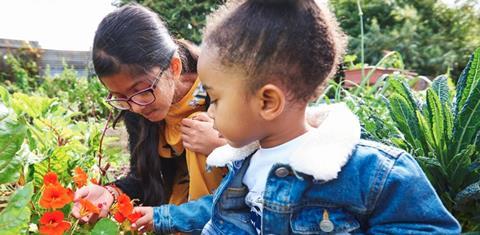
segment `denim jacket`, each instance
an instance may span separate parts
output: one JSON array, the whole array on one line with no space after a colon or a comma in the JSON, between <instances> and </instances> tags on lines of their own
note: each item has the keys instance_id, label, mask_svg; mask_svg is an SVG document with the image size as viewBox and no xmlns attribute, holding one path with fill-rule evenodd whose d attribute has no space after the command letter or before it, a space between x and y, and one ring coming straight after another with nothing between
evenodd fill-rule
<instances>
[{"instance_id":1,"label":"denim jacket","mask_svg":"<svg viewBox=\"0 0 480 235\"><path fill-rule=\"evenodd\" d=\"M268 176L262 203L263 207L261 234L345 234L349 233L382 234L460 234L460 227L457 221L445 208L421 169L413 157L404 151L371 141L361 140L359 121L344 104L322 106L320 118L322 121L319 127L309 132L309 138L292 155L288 164L277 164L272 167ZM258 234L250 221L250 208L244 203L248 189L242 182L252 154L259 147L255 143L240 149L224 146L217 149L210 155L207 161L210 166L228 166L229 172L214 194L178 206L166 205L154 208L154 228L157 233L182 232L202 232L202 234Z\"/></svg>"}]
</instances>

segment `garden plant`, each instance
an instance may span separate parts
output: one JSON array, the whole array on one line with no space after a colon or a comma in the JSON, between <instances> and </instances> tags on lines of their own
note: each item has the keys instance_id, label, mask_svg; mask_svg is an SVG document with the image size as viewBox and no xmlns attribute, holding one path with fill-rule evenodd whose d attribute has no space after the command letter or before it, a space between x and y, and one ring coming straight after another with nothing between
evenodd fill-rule
<instances>
[{"instance_id":1,"label":"garden plant","mask_svg":"<svg viewBox=\"0 0 480 235\"><path fill-rule=\"evenodd\" d=\"M476 17L468 7L450 10L429 1L366 1L365 13L360 6L360 1L346 0L331 1L342 24L353 38L350 51L354 55L346 57L344 67L364 68L367 61L378 61L373 68L390 66L402 69L413 68L417 74L442 74L431 80L421 76L411 77L398 73L381 76L375 84L368 83L371 73L363 73L362 82L347 89L341 77L328 83L323 95L313 105L335 102L345 102L358 116L362 125L362 137L402 148L415 157L447 208L461 223L463 232L480 232L480 121L480 49L472 49L479 43L478 39L470 40L479 30L470 20ZM71 215L73 203L80 203L82 215L98 214L102 205L95 205L86 200L72 201L75 190L87 184L105 185L124 174L122 166L128 165L124 146L115 145L119 140L118 136L107 135L108 124L114 115L104 101L106 91L96 77L80 78L67 64L63 73L56 76L34 75L36 62L25 62L16 56L5 56L11 68L11 79L1 75L0 96L0 234L135 234L130 225L140 216L132 211L136 201L120 194L117 202L109 209L110 215L95 224L82 223ZM217 6L217 1L195 1L191 4L177 4L173 1L138 1L158 11L169 9L169 14L161 12L178 35L200 42L200 29L204 24L204 15ZM443 43L433 43L429 48L419 45L433 35L434 42L441 42L454 37L446 50L438 47ZM425 25L421 24L425 11L445 15ZM428 86L424 91L412 89L413 83L420 79L426 81ZM356 19L342 17L358 9L361 28ZM409 34L401 34L412 24L419 25ZM382 52L374 46L392 49L381 58ZM395 48L392 44L399 34L404 36ZM376 16L367 19L364 30L363 14ZM441 24L449 26L447 32L439 32ZM360 57L360 63L354 64L355 57ZM130 1L119 1L123 4Z\"/></svg>"}]
</instances>

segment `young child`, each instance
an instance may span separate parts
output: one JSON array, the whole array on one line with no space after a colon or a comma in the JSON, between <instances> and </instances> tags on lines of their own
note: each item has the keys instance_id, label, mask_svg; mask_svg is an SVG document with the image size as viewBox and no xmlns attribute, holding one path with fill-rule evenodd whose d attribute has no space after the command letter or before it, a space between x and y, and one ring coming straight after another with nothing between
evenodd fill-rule
<instances>
[{"instance_id":1,"label":"young child","mask_svg":"<svg viewBox=\"0 0 480 235\"><path fill-rule=\"evenodd\" d=\"M214 126L228 141L229 145L218 148L206 160L210 166L227 166L230 171L214 194L179 206L141 207L135 209L144 216L133 226L161 233L202 231L203 234L297 234L346 233L393 234L459 234L459 224L445 208L413 157L403 151L373 142L360 139L360 123L343 103L322 107L319 128L310 128L305 121L305 112L308 102L318 94L318 90L334 73L344 50L344 38L335 19L326 7L313 0L242 0L228 3L209 18L198 66L199 76L211 99L209 114L214 120Z\"/></svg>"}]
</instances>

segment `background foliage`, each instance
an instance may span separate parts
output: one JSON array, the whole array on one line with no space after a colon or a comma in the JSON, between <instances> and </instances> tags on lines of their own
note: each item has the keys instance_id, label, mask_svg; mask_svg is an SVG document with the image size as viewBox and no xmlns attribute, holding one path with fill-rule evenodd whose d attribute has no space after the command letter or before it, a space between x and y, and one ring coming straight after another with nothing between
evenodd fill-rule
<instances>
[{"instance_id":1,"label":"background foliage","mask_svg":"<svg viewBox=\"0 0 480 235\"><path fill-rule=\"evenodd\" d=\"M461 70L465 67L469 54L480 45L480 14L473 6L477 1L469 0L464 1L456 8L451 8L437 0L369 0L361 2L365 21L365 36L366 62L371 64L377 62L385 55L385 51L398 51L403 57L407 69L411 69L430 77L445 73L450 69L455 79L460 75ZM118 5L123 5L130 2L136 2L152 9L162 17L175 36L191 40L197 43L201 42L201 31L205 23L205 16L223 2L222 0L163 0L159 1L151 0L121 0ZM360 28L358 17L357 0L330 0L330 4L340 22L343 29L349 36L349 54L356 54L360 58Z\"/></svg>"},{"instance_id":2,"label":"background foliage","mask_svg":"<svg viewBox=\"0 0 480 235\"><path fill-rule=\"evenodd\" d=\"M130 0L120 0L118 6L124 5L131 2L135 2L148 7L158 13L160 17L164 20L173 35L178 38L184 38L192 41L199 44L201 41L202 30L205 25L205 17L217 7L225 1L219 0L162 0L158 1L152 0L138 0L134 1Z\"/></svg>"},{"instance_id":3,"label":"background foliage","mask_svg":"<svg viewBox=\"0 0 480 235\"><path fill-rule=\"evenodd\" d=\"M366 62L373 63L380 60L387 51L398 51L404 58L404 62L408 69L413 69L423 75L434 76L445 73L450 69L455 79L460 75L461 70L465 67L469 54L480 45L480 23L480 14L472 5L477 4L477 0L464 1L456 8L449 7L437 0L370 0L361 2L363 14L365 21L365 52ZM329 0L342 27L349 36L349 53L360 55L360 30L358 18L358 10L356 0Z\"/></svg>"},{"instance_id":4,"label":"background foliage","mask_svg":"<svg viewBox=\"0 0 480 235\"><path fill-rule=\"evenodd\" d=\"M415 156L447 208L460 220L464 231L480 231L480 129L480 110L480 50L473 49L479 46L480 25L479 16L470 5L473 1L464 1L464 5L458 8L449 8L433 0L416 1L412 0L369 0L362 3L365 21L365 54L367 63L414 69L420 74L433 75L444 74L431 81L426 91L417 91L410 88L411 78L398 74L383 76L374 86L365 83L347 90L339 82L331 81L323 97L319 102L345 102L361 119L363 137L403 148ZM0 234L16 234L36 230L28 227L39 222L38 202L42 185L42 177L49 170L59 173L59 179L64 186L72 183L71 171L77 166L87 169L90 177L98 178L100 174L96 159L101 133L109 111L103 100L107 92L96 78L80 78L66 65L63 73L53 77L37 75L35 62L14 55L5 57L10 67L1 73L0 100L0 222ZM221 0L164 0L160 1L142 0L138 3L152 8L162 16L176 36L199 42L205 16L219 5ZM350 53L358 56L362 53L356 0L330 0L344 30L350 35ZM119 145L105 148L104 156L113 166L128 165ZM92 231L101 231L112 224L104 220ZM385 50L398 50L387 58L383 56ZM109 137L106 142L118 142L116 137ZM111 171L106 175L112 179L115 175ZM4 195L10 196L5 205L5 199ZM92 230L87 226L83 232ZM130 1L123 0L120 5ZM65 213L72 209L67 207Z\"/></svg>"}]
</instances>

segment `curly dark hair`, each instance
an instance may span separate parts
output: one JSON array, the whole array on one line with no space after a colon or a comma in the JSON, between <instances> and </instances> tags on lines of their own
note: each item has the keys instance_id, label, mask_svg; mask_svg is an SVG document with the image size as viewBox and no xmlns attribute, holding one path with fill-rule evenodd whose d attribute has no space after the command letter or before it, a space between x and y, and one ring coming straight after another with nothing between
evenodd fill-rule
<instances>
[{"instance_id":1,"label":"curly dark hair","mask_svg":"<svg viewBox=\"0 0 480 235\"><path fill-rule=\"evenodd\" d=\"M249 89L254 91L270 81L277 80L285 87L295 100L308 101L316 96L319 87L334 74L344 52L346 44L346 38L335 18L328 8L314 0L240 0L238 1L230 1L208 17L204 36L203 47L216 49L222 65L237 67L249 77Z\"/></svg>"}]
</instances>

